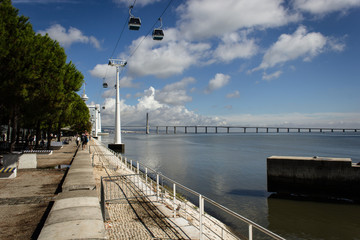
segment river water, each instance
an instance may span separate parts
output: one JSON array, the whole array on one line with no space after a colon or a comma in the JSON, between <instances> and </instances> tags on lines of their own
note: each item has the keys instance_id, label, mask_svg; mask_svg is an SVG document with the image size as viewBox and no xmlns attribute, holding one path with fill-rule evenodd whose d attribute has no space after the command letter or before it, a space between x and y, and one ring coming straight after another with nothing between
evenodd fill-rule
<instances>
[{"instance_id":1,"label":"river water","mask_svg":"<svg viewBox=\"0 0 360 240\"><path fill-rule=\"evenodd\" d=\"M267 193L266 158L275 155L298 156L344 157L351 158L353 162L360 162L360 133L237 133L225 134L216 134L122 134L122 138L126 151L125 156L141 163L188 187L263 226L287 239L360 239L360 205L345 201L337 202L323 202L306 199L282 199L270 197L271 193ZM227 218L219 215L220 219L236 229L238 224ZM113 143L113 134L102 138L102 143Z\"/></svg>"}]
</instances>

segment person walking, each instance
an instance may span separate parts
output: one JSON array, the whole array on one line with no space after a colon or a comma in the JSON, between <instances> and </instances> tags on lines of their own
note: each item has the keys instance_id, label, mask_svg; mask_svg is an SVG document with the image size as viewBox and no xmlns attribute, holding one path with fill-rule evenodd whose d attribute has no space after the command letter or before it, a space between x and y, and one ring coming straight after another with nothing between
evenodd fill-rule
<instances>
[{"instance_id":1,"label":"person walking","mask_svg":"<svg viewBox=\"0 0 360 240\"><path fill-rule=\"evenodd\" d=\"M76 146L78 146L81 140L80 136L78 134L76 137Z\"/></svg>"},{"instance_id":2,"label":"person walking","mask_svg":"<svg viewBox=\"0 0 360 240\"><path fill-rule=\"evenodd\" d=\"M82 135L82 149L83 151L86 146L89 140L89 137L87 131L84 132L86 133Z\"/></svg>"}]
</instances>

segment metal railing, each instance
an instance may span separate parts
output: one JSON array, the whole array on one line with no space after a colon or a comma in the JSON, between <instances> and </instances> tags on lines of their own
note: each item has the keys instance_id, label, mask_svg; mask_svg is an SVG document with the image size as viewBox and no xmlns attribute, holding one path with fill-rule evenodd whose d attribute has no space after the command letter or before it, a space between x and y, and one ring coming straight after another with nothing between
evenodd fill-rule
<instances>
[{"instance_id":1,"label":"metal railing","mask_svg":"<svg viewBox=\"0 0 360 240\"><path fill-rule=\"evenodd\" d=\"M114 170L121 168L131 170L132 174L103 177L101 183L101 196L102 208L104 211L104 203L124 199L127 197L135 197L134 190L141 193L141 197L154 197L154 201L159 201L166 205L171 209L174 217L182 217L199 230L199 239L240 239L239 235L243 238L251 240L255 237L255 230L257 235L262 234L264 238L279 239L285 239L280 236L214 201L189 188L138 162L130 160L114 152L101 144L100 142L96 141L92 158L96 157L103 158L101 162L104 167L109 167ZM216 218L205 212L205 209L216 209L216 211L231 217L244 224L247 225L247 229L240 233L235 234L230 228Z\"/></svg>"}]
</instances>

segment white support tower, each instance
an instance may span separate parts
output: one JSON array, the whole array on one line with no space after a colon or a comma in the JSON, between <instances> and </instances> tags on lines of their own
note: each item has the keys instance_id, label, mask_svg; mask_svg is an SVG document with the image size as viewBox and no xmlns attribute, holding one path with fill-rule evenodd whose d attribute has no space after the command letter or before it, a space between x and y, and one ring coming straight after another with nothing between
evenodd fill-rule
<instances>
[{"instance_id":1,"label":"white support tower","mask_svg":"<svg viewBox=\"0 0 360 240\"><path fill-rule=\"evenodd\" d=\"M124 152L124 144L122 143L121 136L121 128L120 107L120 88L119 84L120 68L122 68L126 66L127 62L123 60L119 59L109 59L109 65L111 66L115 66L116 68L116 84L115 86L116 90L116 94L115 115L115 133L114 144L109 144L109 148L113 149L115 151L120 152Z\"/></svg>"}]
</instances>

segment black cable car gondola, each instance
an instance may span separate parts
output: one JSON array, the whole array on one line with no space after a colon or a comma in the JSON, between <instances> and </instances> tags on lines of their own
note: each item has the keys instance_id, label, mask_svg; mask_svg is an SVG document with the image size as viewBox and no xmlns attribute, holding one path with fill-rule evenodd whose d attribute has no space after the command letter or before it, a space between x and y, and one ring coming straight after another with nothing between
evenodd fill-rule
<instances>
[{"instance_id":1,"label":"black cable car gondola","mask_svg":"<svg viewBox=\"0 0 360 240\"><path fill-rule=\"evenodd\" d=\"M103 88L108 88L108 84L105 82L105 78L103 78Z\"/></svg>"},{"instance_id":2,"label":"black cable car gondola","mask_svg":"<svg viewBox=\"0 0 360 240\"><path fill-rule=\"evenodd\" d=\"M153 40L162 40L164 36L163 30L161 29L154 29L152 34Z\"/></svg>"},{"instance_id":3,"label":"black cable car gondola","mask_svg":"<svg viewBox=\"0 0 360 240\"><path fill-rule=\"evenodd\" d=\"M128 26L130 30L139 30L141 25L141 21L140 18L136 17L135 17L131 14L131 10L133 7L134 6L130 6L129 11L129 15L130 15L129 19Z\"/></svg>"},{"instance_id":4,"label":"black cable car gondola","mask_svg":"<svg viewBox=\"0 0 360 240\"><path fill-rule=\"evenodd\" d=\"M153 40L162 40L164 36L164 33L162 29L161 30L162 26L162 22L160 17L159 19L160 23L161 24L159 28L155 28L152 33Z\"/></svg>"}]
</instances>

